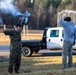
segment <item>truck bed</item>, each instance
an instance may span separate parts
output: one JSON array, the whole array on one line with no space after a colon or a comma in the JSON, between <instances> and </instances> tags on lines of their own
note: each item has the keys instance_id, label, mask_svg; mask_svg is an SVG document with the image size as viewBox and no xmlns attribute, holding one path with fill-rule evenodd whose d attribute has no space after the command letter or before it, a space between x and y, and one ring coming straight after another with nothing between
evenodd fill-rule
<instances>
[{"instance_id":1,"label":"truck bed","mask_svg":"<svg viewBox=\"0 0 76 75\"><path fill-rule=\"evenodd\" d=\"M41 46L41 40L23 40L22 43L22 47L26 45L27 46L37 47Z\"/></svg>"}]
</instances>

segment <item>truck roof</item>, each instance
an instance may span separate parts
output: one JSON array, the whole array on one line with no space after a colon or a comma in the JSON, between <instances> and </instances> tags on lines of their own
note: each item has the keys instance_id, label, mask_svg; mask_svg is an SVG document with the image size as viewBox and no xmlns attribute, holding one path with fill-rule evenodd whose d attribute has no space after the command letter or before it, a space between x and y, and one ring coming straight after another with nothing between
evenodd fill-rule
<instances>
[{"instance_id":1,"label":"truck roof","mask_svg":"<svg viewBox=\"0 0 76 75\"><path fill-rule=\"evenodd\" d=\"M47 28L51 30L52 29L52 30L55 29L59 29L57 30L62 29L64 28L62 27L51 27L51 28Z\"/></svg>"}]
</instances>

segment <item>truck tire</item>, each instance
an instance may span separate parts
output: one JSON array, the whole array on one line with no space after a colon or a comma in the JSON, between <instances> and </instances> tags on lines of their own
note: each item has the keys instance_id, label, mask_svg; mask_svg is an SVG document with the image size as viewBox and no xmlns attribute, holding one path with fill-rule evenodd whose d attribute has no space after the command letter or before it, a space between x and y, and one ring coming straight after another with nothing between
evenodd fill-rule
<instances>
[{"instance_id":1,"label":"truck tire","mask_svg":"<svg viewBox=\"0 0 76 75\"><path fill-rule=\"evenodd\" d=\"M31 50L32 49L27 46L24 46L22 49L23 56L28 57L32 55L33 51Z\"/></svg>"}]
</instances>

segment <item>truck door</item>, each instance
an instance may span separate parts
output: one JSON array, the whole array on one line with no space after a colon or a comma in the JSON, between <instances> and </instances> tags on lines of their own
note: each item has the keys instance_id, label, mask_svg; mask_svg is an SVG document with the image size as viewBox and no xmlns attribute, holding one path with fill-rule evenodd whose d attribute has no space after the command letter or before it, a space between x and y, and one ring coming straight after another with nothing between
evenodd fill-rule
<instances>
[{"instance_id":1,"label":"truck door","mask_svg":"<svg viewBox=\"0 0 76 75\"><path fill-rule=\"evenodd\" d=\"M61 49L62 47L63 41L62 43L63 40L63 36L62 38L63 34L62 35L63 32L61 28L54 28L52 29L51 27L51 29L47 31L47 49Z\"/></svg>"}]
</instances>

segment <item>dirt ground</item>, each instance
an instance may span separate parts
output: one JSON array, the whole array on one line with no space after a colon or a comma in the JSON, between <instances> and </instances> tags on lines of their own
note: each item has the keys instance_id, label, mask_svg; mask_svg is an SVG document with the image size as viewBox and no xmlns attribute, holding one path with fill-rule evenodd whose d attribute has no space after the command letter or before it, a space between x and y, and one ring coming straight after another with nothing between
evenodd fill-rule
<instances>
[{"instance_id":1,"label":"dirt ground","mask_svg":"<svg viewBox=\"0 0 76 75\"><path fill-rule=\"evenodd\" d=\"M32 58L35 57L39 58L37 57L42 58L41 60L43 60L43 58L41 57L45 57L47 61L48 58L52 58L53 60L51 61L54 63L56 63L56 62L53 62L53 61L57 60L57 62L57 63L60 63L62 62L61 58L62 60L62 56L43 56L40 54L34 54L31 56ZM4 60L8 60L9 58L10 52L0 52L0 59L4 58ZM76 55L73 55L73 62L76 63ZM22 54L22 59L28 58L28 57L24 57ZM31 57L29 57L29 58L30 58ZM2 61L3 61L3 60L2 59ZM48 61L49 61L49 60L48 59Z\"/></svg>"},{"instance_id":2,"label":"dirt ground","mask_svg":"<svg viewBox=\"0 0 76 75\"><path fill-rule=\"evenodd\" d=\"M0 52L0 62L8 61L9 59L9 54L11 53L7 52Z\"/></svg>"}]
</instances>

